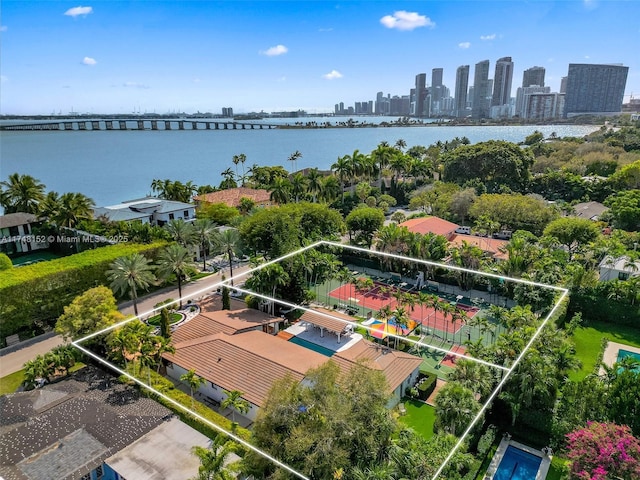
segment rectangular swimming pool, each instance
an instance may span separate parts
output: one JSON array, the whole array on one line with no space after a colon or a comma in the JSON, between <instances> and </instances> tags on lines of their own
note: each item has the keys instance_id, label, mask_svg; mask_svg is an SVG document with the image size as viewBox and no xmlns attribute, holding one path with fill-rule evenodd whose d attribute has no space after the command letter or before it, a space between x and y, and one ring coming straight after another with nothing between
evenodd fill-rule
<instances>
[{"instance_id":1,"label":"rectangular swimming pool","mask_svg":"<svg viewBox=\"0 0 640 480\"><path fill-rule=\"evenodd\" d=\"M503 456L496 472L494 476L494 480L534 480L541 464L542 458L522 450L510 444L506 450Z\"/></svg>"},{"instance_id":2,"label":"rectangular swimming pool","mask_svg":"<svg viewBox=\"0 0 640 480\"><path fill-rule=\"evenodd\" d=\"M334 355L335 351L300 338L295 336L289 340L290 342L306 348L312 350L325 356L330 357Z\"/></svg>"},{"instance_id":3,"label":"rectangular swimming pool","mask_svg":"<svg viewBox=\"0 0 640 480\"><path fill-rule=\"evenodd\" d=\"M617 362L623 361L622 360L627 357L630 357L640 362L640 353L637 353L629 351L623 349L619 349L617 358ZM635 369L633 370L636 371L640 372L640 367Z\"/></svg>"}]
</instances>

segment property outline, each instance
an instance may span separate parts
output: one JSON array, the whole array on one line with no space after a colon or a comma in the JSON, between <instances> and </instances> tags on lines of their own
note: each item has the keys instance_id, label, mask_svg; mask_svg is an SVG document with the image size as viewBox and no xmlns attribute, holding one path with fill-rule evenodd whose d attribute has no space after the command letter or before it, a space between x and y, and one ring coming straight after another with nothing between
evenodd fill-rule
<instances>
[{"instance_id":1,"label":"property outline","mask_svg":"<svg viewBox=\"0 0 640 480\"><path fill-rule=\"evenodd\" d=\"M264 299L280 303L286 306L313 312L329 318L339 320L345 324L355 326L356 323L295 304L230 285L231 282L266 267L309 250L323 245L391 258L409 262L418 263L487 277L542 288L546 288L562 293L555 304L529 340L522 351L508 368L479 359L426 344L391 333L388 336L410 342L420 347L433 349L499 369L505 372L498 384L489 396L436 471L431 480L437 480L448 463L462 445L467 437L516 368L569 293L568 289L524 279L513 278L489 272L482 272L462 267L408 257L386 252L381 252L331 241L321 240L239 273L235 276L184 296L180 300L187 300L200 295L214 293L219 286L230 288ZM71 342L72 345L87 355L154 394L162 398L242 445L272 462L279 467L304 480L310 480L308 477L229 431L214 423L129 374L110 362L88 350L79 344L99 335L107 333L132 321L159 311L163 307L157 307L127 319ZM357 325L371 331L370 326L358 324Z\"/></svg>"}]
</instances>

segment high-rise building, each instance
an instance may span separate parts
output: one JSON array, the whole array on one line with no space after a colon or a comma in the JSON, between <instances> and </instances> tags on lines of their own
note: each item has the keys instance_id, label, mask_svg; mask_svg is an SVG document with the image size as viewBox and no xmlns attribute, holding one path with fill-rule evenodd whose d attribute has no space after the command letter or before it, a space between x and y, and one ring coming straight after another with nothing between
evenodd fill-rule
<instances>
[{"instance_id":1,"label":"high-rise building","mask_svg":"<svg viewBox=\"0 0 640 480\"><path fill-rule=\"evenodd\" d=\"M615 114L621 111L628 72L628 68L620 64L569 64L567 80L564 117L586 114Z\"/></svg>"},{"instance_id":2,"label":"high-rise building","mask_svg":"<svg viewBox=\"0 0 640 480\"><path fill-rule=\"evenodd\" d=\"M527 100L527 96L531 94L538 93L550 93L550 87L546 87L536 85L532 86L524 87L519 87L517 90L515 106L515 116L522 118L524 118L523 114L524 110L524 105Z\"/></svg>"},{"instance_id":3,"label":"high-rise building","mask_svg":"<svg viewBox=\"0 0 640 480\"><path fill-rule=\"evenodd\" d=\"M513 63L511 57L502 57L496 62L494 79L493 94L491 104L491 106L500 106L509 104L511 96L511 92L513 72Z\"/></svg>"},{"instance_id":4,"label":"high-rise building","mask_svg":"<svg viewBox=\"0 0 640 480\"><path fill-rule=\"evenodd\" d=\"M535 66L525 70L523 74L523 78L522 87L529 87L534 86L545 87L545 69L546 68L542 67Z\"/></svg>"},{"instance_id":5,"label":"high-rise building","mask_svg":"<svg viewBox=\"0 0 640 480\"><path fill-rule=\"evenodd\" d=\"M560 80L560 93L567 93L567 77L562 77Z\"/></svg>"},{"instance_id":6,"label":"high-rise building","mask_svg":"<svg viewBox=\"0 0 640 480\"><path fill-rule=\"evenodd\" d=\"M463 65L458 67L456 71L455 97L454 116L458 117L462 117L466 116L467 97L469 74L469 65Z\"/></svg>"},{"instance_id":7,"label":"high-rise building","mask_svg":"<svg viewBox=\"0 0 640 480\"><path fill-rule=\"evenodd\" d=\"M425 103L428 92L426 86L426 73L421 73L415 76L415 90L414 97L412 100L412 116L420 117L425 115Z\"/></svg>"},{"instance_id":8,"label":"high-rise building","mask_svg":"<svg viewBox=\"0 0 640 480\"><path fill-rule=\"evenodd\" d=\"M472 118L489 118L489 109L490 105L488 99L490 95L490 83L488 78L489 70L489 60L485 60L475 64L474 79L474 90L472 112Z\"/></svg>"},{"instance_id":9,"label":"high-rise building","mask_svg":"<svg viewBox=\"0 0 640 480\"><path fill-rule=\"evenodd\" d=\"M231 107L222 107L222 116L225 117L229 117L229 118L233 117L233 108Z\"/></svg>"},{"instance_id":10,"label":"high-rise building","mask_svg":"<svg viewBox=\"0 0 640 480\"><path fill-rule=\"evenodd\" d=\"M443 84L443 68L433 68L432 71L432 79L431 86L433 87L442 86Z\"/></svg>"},{"instance_id":11,"label":"high-rise building","mask_svg":"<svg viewBox=\"0 0 640 480\"><path fill-rule=\"evenodd\" d=\"M565 104L565 94L557 93L530 93L532 94L526 95L521 118L537 120L547 120L562 117Z\"/></svg>"}]
</instances>

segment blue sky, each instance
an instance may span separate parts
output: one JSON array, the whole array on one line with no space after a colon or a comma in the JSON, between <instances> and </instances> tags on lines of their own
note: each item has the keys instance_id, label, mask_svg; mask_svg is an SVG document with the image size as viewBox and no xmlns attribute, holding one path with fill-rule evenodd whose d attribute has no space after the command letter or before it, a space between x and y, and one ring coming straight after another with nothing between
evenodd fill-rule
<instances>
[{"instance_id":1,"label":"blue sky","mask_svg":"<svg viewBox=\"0 0 640 480\"><path fill-rule=\"evenodd\" d=\"M512 96L521 83L523 70L535 65L546 67L546 83L555 92L570 63L622 63L630 68L625 95L640 96L640 1L574 0L552 1L422 1L418 2L358 1L152 1L82 0L83 3L54 1L1 0L0 49L0 114L32 114L75 111L83 113L172 112L219 112L223 106L233 107L235 112L288 110L302 108L311 112L332 111L334 103L373 100L378 90L395 95L408 94L417 73L426 72L429 83L432 68L444 67L444 83L453 91L457 66L470 64L470 85L475 63L489 59L492 77L496 59L510 55L515 63Z\"/></svg>"}]
</instances>

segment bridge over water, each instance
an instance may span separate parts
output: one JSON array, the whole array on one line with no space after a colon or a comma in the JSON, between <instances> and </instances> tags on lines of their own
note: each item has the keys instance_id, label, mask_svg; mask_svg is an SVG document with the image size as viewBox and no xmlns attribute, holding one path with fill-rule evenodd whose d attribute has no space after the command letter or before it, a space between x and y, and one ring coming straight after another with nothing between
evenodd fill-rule
<instances>
[{"instance_id":1,"label":"bridge over water","mask_svg":"<svg viewBox=\"0 0 640 480\"><path fill-rule=\"evenodd\" d=\"M189 120L181 119L94 119L87 120L81 119L65 119L30 123L13 124L0 126L0 130L21 131L86 131L101 130L112 131L135 130L228 130L267 129L278 128L280 125L272 124L214 120L198 119Z\"/></svg>"}]
</instances>

